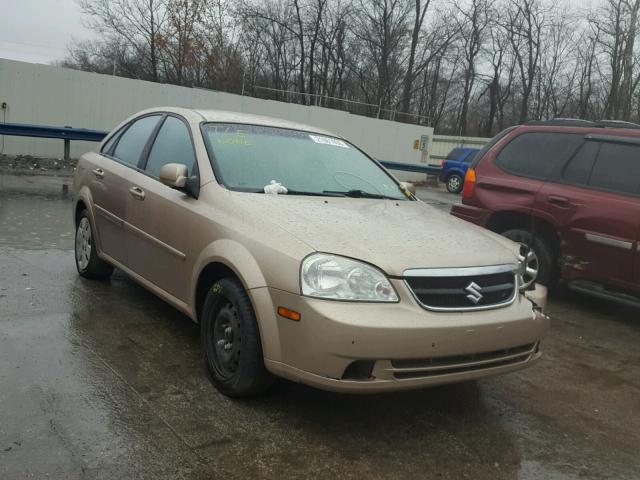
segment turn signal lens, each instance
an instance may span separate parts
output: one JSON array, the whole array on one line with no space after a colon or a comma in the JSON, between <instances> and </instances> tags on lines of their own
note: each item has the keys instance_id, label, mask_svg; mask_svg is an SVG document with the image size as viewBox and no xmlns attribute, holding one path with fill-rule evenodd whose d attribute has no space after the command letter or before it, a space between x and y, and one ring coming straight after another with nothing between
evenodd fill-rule
<instances>
[{"instance_id":1,"label":"turn signal lens","mask_svg":"<svg viewBox=\"0 0 640 480\"><path fill-rule=\"evenodd\" d=\"M463 198L470 198L473 196L476 184L476 173L473 168L469 168L465 176L463 191Z\"/></svg>"},{"instance_id":2,"label":"turn signal lens","mask_svg":"<svg viewBox=\"0 0 640 480\"><path fill-rule=\"evenodd\" d=\"M284 307L280 306L277 311L279 315L285 318L289 319L293 321L300 321L301 317L300 313L296 312Z\"/></svg>"}]
</instances>

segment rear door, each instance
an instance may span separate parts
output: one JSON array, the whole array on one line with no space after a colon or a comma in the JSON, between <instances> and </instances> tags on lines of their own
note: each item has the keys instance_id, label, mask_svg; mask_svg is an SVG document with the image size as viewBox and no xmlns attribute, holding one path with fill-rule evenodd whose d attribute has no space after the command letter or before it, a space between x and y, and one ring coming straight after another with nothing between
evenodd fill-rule
<instances>
[{"instance_id":1,"label":"rear door","mask_svg":"<svg viewBox=\"0 0 640 480\"><path fill-rule=\"evenodd\" d=\"M150 135L161 117L156 115L141 118L134 121L111 138L103 148L96 164L92 166L92 174L94 178L90 186L95 212L95 220L99 244L101 251L120 263L127 264L127 259L125 241L124 224L126 215L126 208L129 195L130 179L137 166Z\"/></svg>"},{"instance_id":2,"label":"rear door","mask_svg":"<svg viewBox=\"0 0 640 480\"><path fill-rule=\"evenodd\" d=\"M580 149L557 173L556 178L545 185L538 194L538 205L557 221L561 244L561 264L567 279L582 279L624 287L632 287L634 271L633 266L637 243L637 233L640 226L640 144L633 144L619 137L609 137L590 135Z\"/></svg>"},{"instance_id":3,"label":"rear door","mask_svg":"<svg viewBox=\"0 0 640 480\"><path fill-rule=\"evenodd\" d=\"M494 162L483 161L478 168L478 182L476 188L476 195L480 204L491 205L494 211L508 211L528 214L535 213L535 201L537 193L556 167L565 163L583 141L583 136L544 131L526 131L511 139L496 155Z\"/></svg>"},{"instance_id":4,"label":"rear door","mask_svg":"<svg viewBox=\"0 0 640 480\"><path fill-rule=\"evenodd\" d=\"M166 115L149 150L148 157L141 163L141 169L132 180L132 194L128 196L127 223L127 248L130 267L144 278L183 302L187 301L191 270L187 267L191 234L190 230L196 220L192 209L198 201L182 191L168 187L160 182L159 177L161 167L168 163L179 163L187 165L190 176L198 175L195 152L188 124L183 119L176 116Z\"/></svg>"}]
</instances>

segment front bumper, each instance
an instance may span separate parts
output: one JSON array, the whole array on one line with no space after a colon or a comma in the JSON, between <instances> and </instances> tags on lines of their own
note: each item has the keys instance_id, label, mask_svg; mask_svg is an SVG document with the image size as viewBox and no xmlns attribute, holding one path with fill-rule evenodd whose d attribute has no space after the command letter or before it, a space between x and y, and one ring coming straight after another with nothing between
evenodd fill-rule
<instances>
[{"instance_id":1,"label":"front bumper","mask_svg":"<svg viewBox=\"0 0 640 480\"><path fill-rule=\"evenodd\" d=\"M548 330L549 321L539 308L533 308L533 303L521 295L509 306L491 310L468 312L430 312L421 308L401 282L393 280L401 302L393 304L375 304L331 301L309 298L266 287L250 290L261 329L265 364L273 374L328 390L357 393L401 390L468 380L505 373L526 367L540 358L539 342ZM349 368L355 361L370 367L370 375L353 380ZM301 313L301 320L296 322L277 316L279 305Z\"/></svg>"}]
</instances>

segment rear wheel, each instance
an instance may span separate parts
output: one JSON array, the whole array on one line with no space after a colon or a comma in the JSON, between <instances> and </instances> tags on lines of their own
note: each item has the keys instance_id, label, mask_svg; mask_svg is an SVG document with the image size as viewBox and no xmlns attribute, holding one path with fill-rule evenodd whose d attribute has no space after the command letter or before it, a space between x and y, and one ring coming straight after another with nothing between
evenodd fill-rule
<instances>
[{"instance_id":1,"label":"rear wheel","mask_svg":"<svg viewBox=\"0 0 640 480\"><path fill-rule=\"evenodd\" d=\"M225 278L215 283L207 295L201 317L201 341L205 364L213 384L223 394L233 397L240 397L258 394L269 388L275 379L265 368L259 330L253 309L249 297L239 281L233 278Z\"/></svg>"},{"instance_id":2,"label":"rear wheel","mask_svg":"<svg viewBox=\"0 0 640 480\"><path fill-rule=\"evenodd\" d=\"M75 241L75 256L76 266L79 274L85 278L102 279L109 277L113 271L113 267L99 258L95 247L94 238L90 221L86 209L80 213L76 228Z\"/></svg>"},{"instance_id":3,"label":"rear wheel","mask_svg":"<svg viewBox=\"0 0 640 480\"><path fill-rule=\"evenodd\" d=\"M520 244L520 260L525 263L525 271L522 279L526 287L536 282L553 289L557 281L557 273L556 256L550 242L544 237L534 232L522 229L513 229L502 232L502 235Z\"/></svg>"},{"instance_id":4,"label":"rear wheel","mask_svg":"<svg viewBox=\"0 0 640 480\"><path fill-rule=\"evenodd\" d=\"M463 188L464 182L463 178L458 174L451 174L447 179L446 186L447 190L451 193L456 193L456 194L461 192Z\"/></svg>"}]
</instances>

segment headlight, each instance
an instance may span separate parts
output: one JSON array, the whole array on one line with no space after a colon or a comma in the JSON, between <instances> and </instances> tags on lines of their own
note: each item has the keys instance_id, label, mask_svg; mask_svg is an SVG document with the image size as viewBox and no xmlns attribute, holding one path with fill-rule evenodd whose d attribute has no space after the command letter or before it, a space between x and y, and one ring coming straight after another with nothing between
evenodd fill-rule
<instances>
[{"instance_id":1,"label":"headlight","mask_svg":"<svg viewBox=\"0 0 640 480\"><path fill-rule=\"evenodd\" d=\"M303 295L327 299L357 301L378 302L398 302L398 297L393 287L385 275L378 269L365 263L335 255L317 253L309 256L303 261L301 271L301 290Z\"/></svg>"}]
</instances>

